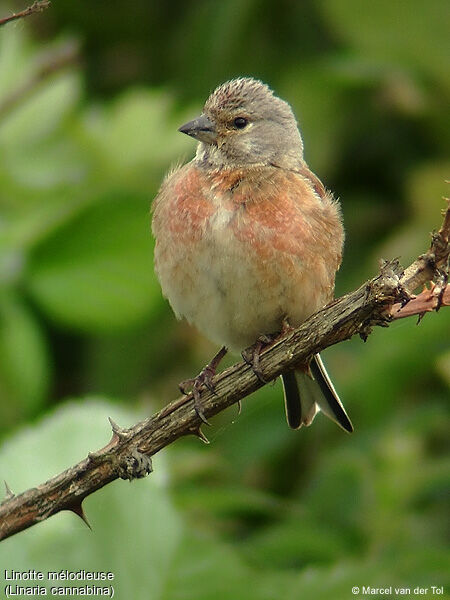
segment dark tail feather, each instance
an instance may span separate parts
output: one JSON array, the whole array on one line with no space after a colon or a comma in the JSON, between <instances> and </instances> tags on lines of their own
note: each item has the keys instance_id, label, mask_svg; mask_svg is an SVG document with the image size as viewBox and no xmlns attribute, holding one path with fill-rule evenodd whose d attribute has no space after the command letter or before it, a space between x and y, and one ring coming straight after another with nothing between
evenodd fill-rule
<instances>
[{"instance_id":1,"label":"dark tail feather","mask_svg":"<svg viewBox=\"0 0 450 600\"><path fill-rule=\"evenodd\" d=\"M322 395L321 399L316 400L320 410L349 433L353 433L353 426L337 393L329 377L321 358L318 353L311 362L310 368L314 378L320 388Z\"/></svg>"},{"instance_id":2,"label":"dark tail feather","mask_svg":"<svg viewBox=\"0 0 450 600\"><path fill-rule=\"evenodd\" d=\"M292 429L297 429L304 425L309 426L313 420L318 408L314 397L321 393L315 381L304 372L296 371L288 371L282 375L285 402L286 416L288 424Z\"/></svg>"},{"instance_id":3,"label":"dark tail feather","mask_svg":"<svg viewBox=\"0 0 450 600\"><path fill-rule=\"evenodd\" d=\"M286 418L289 426L293 429L298 429L302 424L302 413L300 396L295 373L294 371L290 371L281 375L282 379L284 391Z\"/></svg>"},{"instance_id":4,"label":"dark tail feather","mask_svg":"<svg viewBox=\"0 0 450 600\"><path fill-rule=\"evenodd\" d=\"M319 409L326 415L345 430L349 432L353 432L353 427L327 373L319 355L315 355L310 366L314 380L306 372L298 371L290 371L282 375L284 390L286 414L288 423L291 428L297 429L303 425L310 425Z\"/></svg>"}]
</instances>

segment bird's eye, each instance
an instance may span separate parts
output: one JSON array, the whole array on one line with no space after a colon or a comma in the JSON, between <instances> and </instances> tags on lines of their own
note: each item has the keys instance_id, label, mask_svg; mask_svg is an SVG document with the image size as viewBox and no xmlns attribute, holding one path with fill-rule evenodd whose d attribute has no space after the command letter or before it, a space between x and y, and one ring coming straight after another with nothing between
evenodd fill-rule
<instances>
[{"instance_id":1,"label":"bird's eye","mask_svg":"<svg viewBox=\"0 0 450 600\"><path fill-rule=\"evenodd\" d=\"M245 128L248 122L246 118L242 117L236 117L233 122L235 127L239 129L241 129Z\"/></svg>"}]
</instances>

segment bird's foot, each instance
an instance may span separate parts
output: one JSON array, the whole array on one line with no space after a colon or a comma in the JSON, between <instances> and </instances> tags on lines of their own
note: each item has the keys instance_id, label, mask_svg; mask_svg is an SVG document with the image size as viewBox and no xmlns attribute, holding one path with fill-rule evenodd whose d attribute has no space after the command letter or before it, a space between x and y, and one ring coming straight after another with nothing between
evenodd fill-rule
<instances>
[{"instance_id":1,"label":"bird's foot","mask_svg":"<svg viewBox=\"0 0 450 600\"><path fill-rule=\"evenodd\" d=\"M195 411L202 422L208 425L210 424L204 414L200 401L200 394L202 390L206 388L213 392L215 389L212 379L216 375L217 367L227 352L226 347L222 347L219 351L197 376L193 378L185 380L179 383L180 392L187 395L192 392L194 407Z\"/></svg>"},{"instance_id":2,"label":"bird's foot","mask_svg":"<svg viewBox=\"0 0 450 600\"><path fill-rule=\"evenodd\" d=\"M268 383L263 374L260 365L260 356L263 350L273 343L277 337L277 335L265 334L258 337L257 341L251 346L242 351L241 355L244 360L252 369L257 378L263 383Z\"/></svg>"},{"instance_id":3,"label":"bird's foot","mask_svg":"<svg viewBox=\"0 0 450 600\"><path fill-rule=\"evenodd\" d=\"M263 384L268 382L264 377L260 367L260 357L261 353L276 341L295 329L289 324L287 316L285 316L282 321L281 331L279 333L269 334L264 334L258 337L257 341L251 346L245 349L241 354L245 362L251 366L254 373Z\"/></svg>"}]
</instances>

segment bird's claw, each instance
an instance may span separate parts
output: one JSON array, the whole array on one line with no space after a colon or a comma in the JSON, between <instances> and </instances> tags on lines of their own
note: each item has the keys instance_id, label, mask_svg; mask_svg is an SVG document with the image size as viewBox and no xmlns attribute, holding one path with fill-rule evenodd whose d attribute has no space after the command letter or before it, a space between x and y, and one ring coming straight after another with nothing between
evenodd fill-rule
<instances>
[{"instance_id":1,"label":"bird's claw","mask_svg":"<svg viewBox=\"0 0 450 600\"><path fill-rule=\"evenodd\" d=\"M294 330L295 328L291 326L288 320L288 316L285 316L282 321L282 327L279 336L280 338L283 337Z\"/></svg>"},{"instance_id":2,"label":"bird's claw","mask_svg":"<svg viewBox=\"0 0 450 600\"><path fill-rule=\"evenodd\" d=\"M242 351L241 355L244 360L252 369L257 378L264 384L268 383L263 374L260 365L260 356L262 351L276 339L276 336L269 335L265 334L266 335L261 335L253 345Z\"/></svg>"},{"instance_id":3,"label":"bird's claw","mask_svg":"<svg viewBox=\"0 0 450 600\"><path fill-rule=\"evenodd\" d=\"M187 395L191 392L193 397L194 409L197 415L204 424L210 425L203 411L200 400L200 392L205 387L211 390L212 383L207 381L211 376L206 373L206 368L199 373L197 377L185 380L179 383L179 388L182 394Z\"/></svg>"},{"instance_id":4,"label":"bird's claw","mask_svg":"<svg viewBox=\"0 0 450 600\"><path fill-rule=\"evenodd\" d=\"M209 363L204 367L196 377L179 382L179 388L182 394L187 395L192 392L194 408L197 415L202 422L207 425L211 425L204 414L200 399L201 391L206 388L213 393L215 392L215 386L212 380L216 373L217 368L227 351L226 347L222 347Z\"/></svg>"},{"instance_id":5,"label":"bird's claw","mask_svg":"<svg viewBox=\"0 0 450 600\"><path fill-rule=\"evenodd\" d=\"M254 373L259 380L264 384L268 383L264 376L260 367L260 358L261 352L280 338L283 337L295 329L289 324L287 316L285 316L282 321L281 331L279 333L271 334L264 334L258 337L257 341L251 346L247 348L241 353L242 357L247 364L251 366Z\"/></svg>"}]
</instances>

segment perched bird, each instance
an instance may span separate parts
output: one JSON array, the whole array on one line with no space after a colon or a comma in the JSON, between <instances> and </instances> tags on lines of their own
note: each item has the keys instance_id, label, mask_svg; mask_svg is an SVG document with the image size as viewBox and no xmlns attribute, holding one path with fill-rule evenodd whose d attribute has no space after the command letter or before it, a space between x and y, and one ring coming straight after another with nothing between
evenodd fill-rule
<instances>
[{"instance_id":1,"label":"perched bird","mask_svg":"<svg viewBox=\"0 0 450 600\"><path fill-rule=\"evenodd\" d=\"M344 232L338 203L309 169L303 157L303 144L294 114L289 104L276 96L268 86L256 79L244 77L221 84L207 99L201 116L181 126L178 130L198 140L196 155L192 161L168 174L154 202L152 227L155 240L155 268L163 291L178 318L184 317L210 339L234 351L240 351L252 345L264 335L279 333L285 323L296 327L333 298L335 274L341 263ZM318 354L308 366L282 374L288 424L294 428L310 424L319 409L344 429L351 432L353 428ZM204 383L226 351L224 347L196 382Z\"/></svg>"}]
</instances>

